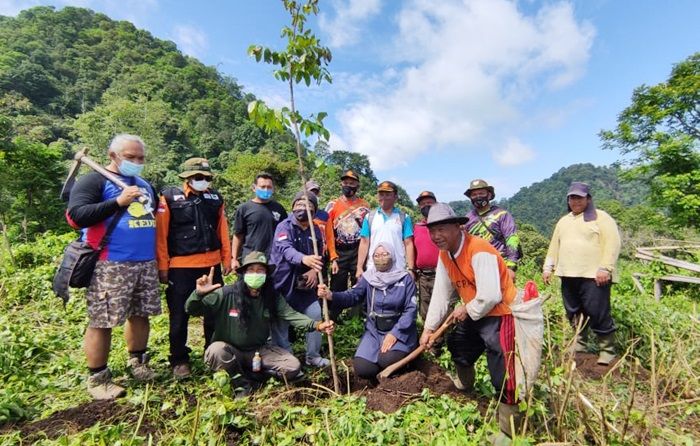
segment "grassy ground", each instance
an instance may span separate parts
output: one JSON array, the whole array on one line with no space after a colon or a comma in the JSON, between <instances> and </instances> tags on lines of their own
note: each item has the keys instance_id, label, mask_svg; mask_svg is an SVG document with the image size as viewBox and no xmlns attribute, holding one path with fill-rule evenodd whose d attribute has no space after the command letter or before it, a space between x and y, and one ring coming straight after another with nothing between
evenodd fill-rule
<instances>
[{"instance_id":1,"label":"grassy ground","mask_svg":"<svg viewBox=\"0 0 700 446\"><path fill-rule=\"evenodd\" d=\"M0 444L110 445L115 444L414 444L482 444L495 429L493 394L483 362L478 365L477 394L462 398L434 395L426 390L409 398L409 404L390 414L368 410L362 393L332 395L328 373L307 371L308 381L296 387L272 381L249 399L234 400L227 375L206 372L201 361L201 328L197 319L192 324L194 378L179 383L170 377L167 361L167 315L153 318L150 348L158 377L151 385L133 383L125 374L126 354L121 330L115 330L110 365L119 382L129 388L128 396L113 404L91 404L84 387L85 368L81 345L85 322L84 301L77 294L66 308L49 292L52 267L40 250L25 267L0 277ZM564 319L560 298L554 287L545 306L546 322L544 361L533 395L523 405L528 414L526 433L516 439L516 443L561 442L576 444L692 444L700 439L700 402L697 391L700 380L700 324L698 318L696 289L679 289L659 303L637 292L627 279L614 289L613 306L623 358L609 369L594 365L595 355L571 357L564 352L574 333ZM339 360L348 363L362 329L359 322L342 325L335 336ZM436 361L449 368L449 354L445 352ZM520 272L522 278L534 275L534 269ZM344 378L345 367L338 366Z\"/></svg>"}]
</instances>

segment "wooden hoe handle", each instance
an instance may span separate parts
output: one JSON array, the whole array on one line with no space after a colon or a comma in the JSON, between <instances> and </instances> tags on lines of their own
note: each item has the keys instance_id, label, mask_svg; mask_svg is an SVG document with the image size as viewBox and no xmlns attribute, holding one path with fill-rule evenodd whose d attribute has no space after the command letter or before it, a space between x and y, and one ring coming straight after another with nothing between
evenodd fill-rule
<instances>
[{"instance_id":1,"label":"wooden hoe handle","mask_svg":"<svg viewBox=\"0 0 700 446\"><path fill-rule=\"evenodd\" d=\"M419 345L415 350L401 360L389 366L377 375L378 380L387 378L397 370L401 368L416 358L425 351L426 347L423 345ZM430 343L432 343L443 335L444 332L451 326L454 321L451 313L436 332L430 335Z\"/></svg>"}]
</instances>

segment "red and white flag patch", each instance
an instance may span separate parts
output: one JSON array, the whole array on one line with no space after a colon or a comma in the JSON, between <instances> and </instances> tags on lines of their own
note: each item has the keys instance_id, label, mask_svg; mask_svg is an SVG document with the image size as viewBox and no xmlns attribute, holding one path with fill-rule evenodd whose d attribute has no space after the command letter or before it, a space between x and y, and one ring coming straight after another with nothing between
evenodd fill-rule
<instances>
[{"instance_id":1,"label":"red and white flag patch","mask_svg":"<svg viewBox=\"0 0 700 446\"><path fill-rule=\"evenodd\" d=\"M240 312L239 311L237 308L233 308L229 309L229 316L232 317L239 317Z\"/></svg>"}]
</instances>

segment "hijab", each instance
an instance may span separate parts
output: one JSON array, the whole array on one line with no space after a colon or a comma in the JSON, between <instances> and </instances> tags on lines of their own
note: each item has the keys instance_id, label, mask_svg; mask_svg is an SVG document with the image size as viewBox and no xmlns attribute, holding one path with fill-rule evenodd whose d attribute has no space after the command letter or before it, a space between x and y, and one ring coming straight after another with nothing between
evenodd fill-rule
<instances>
[{"instance_id":1,"label":"hijab","mask_svg":"<svg viewBox=\"0 0 700 446\"><path fill-rule=\"evenodd\" d=\"M380 290L385 290L408 274L403 265L396 265L396 255L394 247L390 244L384 242L380 242L375 249L375 253L379 247L382 247L389 253L392 260L392 264L389 270L384 272L380 272L374 267L366 271L363 275L365 279L371 286ZM374 256L374 252L370 254Z\"/></svg>"}]
</instances>

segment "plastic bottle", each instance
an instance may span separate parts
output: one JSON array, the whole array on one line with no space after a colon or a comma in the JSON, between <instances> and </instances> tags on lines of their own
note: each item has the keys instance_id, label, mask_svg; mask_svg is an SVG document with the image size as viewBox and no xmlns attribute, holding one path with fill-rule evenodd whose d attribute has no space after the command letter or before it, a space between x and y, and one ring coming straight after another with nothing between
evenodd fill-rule
<instances>
[{"instance_id":1,"label":"plastic bottle","mask_svg":"<svg viewBox=\"0 0 700 446\"><path fill-rule=\"evenodd\" d=\"M252 371L255 372L260 372L261 370L262 362L261 357L258 351L256 351L253 358L252 363Z\"/></svg>"}]
</instances>

